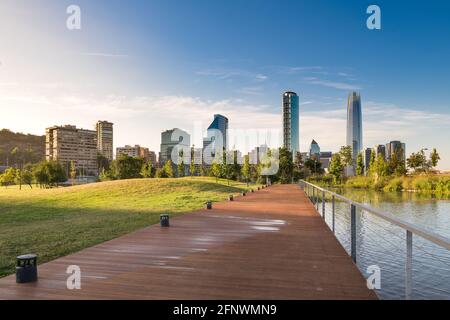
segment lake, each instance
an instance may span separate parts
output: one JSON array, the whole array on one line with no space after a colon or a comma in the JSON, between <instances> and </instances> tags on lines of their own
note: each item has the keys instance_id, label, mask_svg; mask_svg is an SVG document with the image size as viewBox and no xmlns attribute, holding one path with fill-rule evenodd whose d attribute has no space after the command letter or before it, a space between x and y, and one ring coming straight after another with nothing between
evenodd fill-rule
<instances>
[{"instance_id":1,"label":"lake","mask_svg":"<svg viewBox=\"0 0 450 320\"><path fill-rule=\"evenodd\" d=\"M379 266L381 273L381 288L376 292L381 299L405 299L405 293L406 231L383 220L370 213L357 210L357 264L363 274L368 278L367 267L374 265ZM438 199L432 196L405 192L389 193L366 190L343 189L334 191L358 202L366 204L390 213L405 221L424 228L445 237L450 238L450 199ZM413 235L413 284L412 299L450 299L450 251L415 235ZM336 236L347 251L350 252L350 206L346 203L337 201L335 222ZM326 202L326 221L330 227L332 223L331 214L332 210L331 203Z\"/></svg>"}]
</instances>

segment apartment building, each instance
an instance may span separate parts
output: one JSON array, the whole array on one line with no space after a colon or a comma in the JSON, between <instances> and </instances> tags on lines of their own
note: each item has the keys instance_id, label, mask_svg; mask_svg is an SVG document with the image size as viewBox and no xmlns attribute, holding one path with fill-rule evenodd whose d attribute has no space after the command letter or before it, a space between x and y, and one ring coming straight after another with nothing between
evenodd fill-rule
<instances>
[{"instance_id":1,"label":"apartment building","mask_svg":"<svg viewBox=\"0 0 450 320\"><path fill-rule=\"evenodd\" d=\"M72 125L67 125L63 126L54 126L46 129L46 159L49 161L58 161L65 169L67 174L69 174L70 168L70 163L73 161L77 170L79 175L88 176L94 176L98 175L98 168L97 155L98 151L97 146L97 131L77 128Z\"/></svg>"}]
</instances>

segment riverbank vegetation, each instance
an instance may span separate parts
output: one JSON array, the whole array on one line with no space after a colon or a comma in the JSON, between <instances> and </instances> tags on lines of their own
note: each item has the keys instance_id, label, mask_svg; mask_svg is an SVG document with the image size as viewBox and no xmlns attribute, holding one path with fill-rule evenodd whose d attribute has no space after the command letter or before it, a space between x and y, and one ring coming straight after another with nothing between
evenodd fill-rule
<instances>
[{"instance_id":1,"label":"riverbank vegetation","mask_svg":"<svg viewBox=\"0 0 450 320\"><path fill-rule=\"evenodd\" d=\"M440 158L439 154L436 149L433 149L428 158L423 150L413 153L406 159L402 159L402 150L397 151L387 160L380 154L377 155L374 150L372 151L368 168L365 168L362 154L359 154L355 162L351 157L351 147L342 147L340 151L333 155L330 164L328 174L314 174L308 177L309 181L328 187L340 187L360 189L369 189L389 192L402 191L429 193L435 193L441 195L450 195L450 175L439 174L434 168L438 165ZM349 177L346 174L348 170L353 171L354 175ZM356 165L356 169L350 167L353 162Z\"/></svg>"}]
</instances>

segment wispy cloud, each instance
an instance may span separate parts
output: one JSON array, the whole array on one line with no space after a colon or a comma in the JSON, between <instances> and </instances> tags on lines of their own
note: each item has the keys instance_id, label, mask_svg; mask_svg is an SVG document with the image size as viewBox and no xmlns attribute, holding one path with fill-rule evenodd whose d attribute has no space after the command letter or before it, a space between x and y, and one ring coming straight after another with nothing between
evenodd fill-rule
<instances>
[{"instance_id":1,"label":"wispy cloud","mask_svg":"<svg viewBox=\"0 0 450 320\"><path fill-rule=\"evenodd\" d=\"M361 86L349 83L334 81L325 80L313 77L306 77L302 79L306 82L306 83L316 85L332 88L336 89L349 91L352 90L361 90L362 88Z\"/></svg>"},{"instance_id":2,"label":"wispy cloud","mask_svg":"<svg viewBox=\"0 0 450 320\"><path fill-rule=\"evenodd\" d=\"M207 76L214 77L221 80L228 80L232 78L247 78L248 80L257 81L261 82L267 80L268 76L264 74L250 71L246 70L229 68L213 68L197 71L196 74L202 76Z\"/></svg>"}]
</instances>

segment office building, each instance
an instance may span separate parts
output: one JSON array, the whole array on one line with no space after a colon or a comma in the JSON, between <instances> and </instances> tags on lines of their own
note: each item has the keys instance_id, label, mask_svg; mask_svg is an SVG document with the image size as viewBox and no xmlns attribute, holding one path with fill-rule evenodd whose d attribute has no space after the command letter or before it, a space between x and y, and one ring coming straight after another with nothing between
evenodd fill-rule
<instances>
[{"instance_id":1,"label":"office building","mask_svg":"<svg viewBox=\"0 0 450 320\"><path fill-rule=\"evenodd\" d=\"M118 157L121 155L127 155L131 157L138 158L142 158L147 161L151 162L154 165L156 165L156 156L155 152L149 150L148 148L142 147L139 145L131 146L127 145L125 146L116 148L116 157Z\"/></svg>"},{"instance_id":2,"label":"office building","mask_svg":"<svg viewBox=\"0 0 450 320\"><path fill-rule=\"evenodd\" d=\"M386 146L384 145L377 145L375 150L376 154L376 156L377 158L380 154L382 157L382 158L386 160Z\"/></svg>"},{"instance_id":3,"label":"office building","mask_svg":"<svg viewBox=\"0 0 450 320\"><path fill-rule=\"evenodd\" d=\"M178 159L177 156L179 151L184 150L189 153L190 147L190 135L186 131L176 128L169 130L167 130L161 133L161 139L159 159L159 163L162 167L168 160L171 160L175 163ZM178 145L178 153L177 151L174 159L172 156L172 150Z\"/></svg>"},{"instance_id":4,"label":"office building","mask_svg":"<svg viewBox=\"0 0 450 320\"><path fill-rule=\"evenodd\" d=\"M94 176L98 175L98 166L97 155L98 151L97 146L97 131L76 128L76 126L70 125L66 125L64 126L54 126L46 129L46 159L49 161L57 161L62 165L68 175L70 171L70 165L72 160L79 175L88 176Z\"/></svg>"},{"instance_id":5,"label":"office building","mask_svg":"<svg viewBox=\"0 0 450 320\"><path fill-rule=\"evenodd\" d=\"M328 170L330 162L331 162L332 154L332 152L326 151L322 152L320 152L320 160L319 160L323 169L326 170Z\"/></svg>"},{"instance_id":6,"label":"office building","mask_svg":"<svg viewBox=\"0 0 450 320\"><path fill-rule=\"evenodd\" d=\"M260 164L263 159L267 154L269 149L267 145L262 145L258 147L257 147L250 152L249 155L249 160L250 164Z\"/></svg>"},{"instance_id":7,"label":"office building","mask_svg":"<svg viewBox=\"0 0 450 320\"><path fill-rule=\"evenodd\" d=\"M397 156L397 160L402 161L406 161L406 144L399 141L392 141L387 144L386 145L386 160L389 161L395 155Z\"/></svg>"},{"instance_id":8,"label":"office building","mask_svg":"<svg viewBox=\"0 0 450 320\"><path fill-rule=\"evenodd\" d=\"M113 159L113 123L106 121L99 121L96 123L97 139L97 145L98 153L102 155L111 162Z\"/></svg>"},{"instance_id":9,"label":"office building","mask_svg":"<svg viewBox=\"0 0 450 320\"><path fill-rule=\"evenodd\" d=\"M282 107L283 121L283 147L292 152L294 158L299 150L299 99L298 95L294 92L285 92L283 95Z\"/></svg>"},{"instance_id":10,"label":"office building","mask_svg":"<svg viewBox=\"0 0 450 320\"><path fill-rule=\"evenodd\" d=\"M348 98L347 117L347 145L352 147L354 161L356 161L358 154L362 151L363 141L362 124L362 120L361 99L359 94L355 92L350 93Z\"/></svg>"},{"instance_id":11,"label":"office building","mask_svg":"<svg viewBox=\"0 0 450 320\"><path fill-rule=\"evenodd\" d=\"M370 169L370 165L371 155L373 151L373 149L371 148L365 148L363 154L364 172L365 175L367 175Z\"/></svg>"},{"instance_id":12,"label":"office building","mask_svg":"<svg viewBox=\"0 0 450 320\"><path fill-rule=\"evenodd\" d=\"M217 152L222 153L223 150L228 150L228 130L229 120L222 115L216 114L213 121L210 125L207 130L207 136L203 140L204 160L206 164L211 164Z\"/></svg>"},{"instance_id":13,"label":"office building","mask_svg":"<svg viewBox=\"0 0 450 320\"><path fill-rule=\"evenodd\" d=\"M321 154L320 147L317 142L313 139L311 143L310 148L309 157L314 160L316 161L320 161Z\"/></svg>"}]
</instances>

